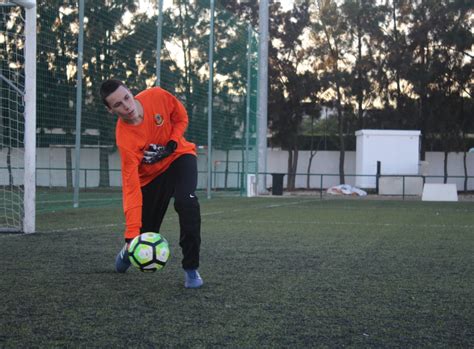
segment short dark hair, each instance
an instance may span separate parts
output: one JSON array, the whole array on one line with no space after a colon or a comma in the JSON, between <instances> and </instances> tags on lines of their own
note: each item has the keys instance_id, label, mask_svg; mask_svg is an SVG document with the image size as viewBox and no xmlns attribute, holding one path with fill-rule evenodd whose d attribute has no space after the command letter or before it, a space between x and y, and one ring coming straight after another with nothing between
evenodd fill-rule
<instances>
[{"instance_id":1,"label":"short dark hair","mask_svg":"<svg viewBox=\"0 0 474 349\"><path fill-rule=\"evenodd\" d=\"M108 79L101 84L100 91L100 95L104 104L108 107L110 107L107 102L106 98L115 91L121 86L122 86L126 87L124 83L120 80L116 79Z\"/></svg>"}]
</instances>

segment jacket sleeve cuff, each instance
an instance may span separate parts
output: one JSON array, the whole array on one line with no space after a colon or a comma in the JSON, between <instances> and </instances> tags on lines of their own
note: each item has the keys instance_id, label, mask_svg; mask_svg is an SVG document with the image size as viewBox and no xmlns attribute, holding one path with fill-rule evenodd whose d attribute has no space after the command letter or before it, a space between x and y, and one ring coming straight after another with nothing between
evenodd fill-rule
<instances>
[{"instance_id":1,"label":"jacket sleeve cuff","mask_svg":"<svg viewBox=\"0 0 474 349\"><path fill-rule=\"evenodd\" d=\"M131 240L137 236L140 235L140 230L138 227L137 229L127 228L124 234L125 239L130 240Z\"/></svg>"},{"instance_id":2,"label":"jacket sleeve cuff","mask_svg":"<svg viewBox=\"0 0 474 349\"><path fill-rule=\"evenodd\" d=\"M142 207L138 206L130 209L125 212L126 229L124 235L126 240L127 239L132 239L140 234L141 222L141 211Z\"/></svg>"}]
</instances>

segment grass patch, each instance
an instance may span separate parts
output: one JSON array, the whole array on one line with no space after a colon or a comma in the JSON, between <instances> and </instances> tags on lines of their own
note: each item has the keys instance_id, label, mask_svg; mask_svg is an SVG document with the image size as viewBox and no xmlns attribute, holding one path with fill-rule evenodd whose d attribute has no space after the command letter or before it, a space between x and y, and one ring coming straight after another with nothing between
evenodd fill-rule
<instances>
[{"instance_id":1,"label":"grass patch","mask_svg":"<svg viewBox=\"0 0 474 349\"><path fill-rule=\"evenodd\" d=\"M474 347L474 203L435 203L388 201L338 200L324 201L308 198L234 198L201 199L203 217L201 271L205 284L201 290L184 290L180 264L181 254L178 243L178 219L171 206L161 232L171 243L172 257L165 269L153 274L143 274L133 269L121 276L113 272L114 258L122 243L123 217L120 207L95 207L40 211L38 215L38 233L26 236L0 235L2 273L0 287L1 298L0 347L156 347L191 348L228 347L232 348L379 347Z\"/></svg>"}]
</instances>

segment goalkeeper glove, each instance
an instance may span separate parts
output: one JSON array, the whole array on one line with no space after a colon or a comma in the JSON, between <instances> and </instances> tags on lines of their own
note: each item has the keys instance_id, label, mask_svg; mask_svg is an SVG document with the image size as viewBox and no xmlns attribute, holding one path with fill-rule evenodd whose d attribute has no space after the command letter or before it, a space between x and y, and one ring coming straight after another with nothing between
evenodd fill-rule
<instances>
[{"instance_id":1,"label":"goalkeeper glove","mask_svg":"<svg viewBox=\"0 0 474 349\"><path fill-rule=\"evenodd\" d=\"M144 156L142 162L146 164L152 164L157 162L165 158L174 152L177 147L177 143L174 141L169 141L166 146L154 144L150 144L147 150L144 151Z\"/></svg>"}]
</instances>

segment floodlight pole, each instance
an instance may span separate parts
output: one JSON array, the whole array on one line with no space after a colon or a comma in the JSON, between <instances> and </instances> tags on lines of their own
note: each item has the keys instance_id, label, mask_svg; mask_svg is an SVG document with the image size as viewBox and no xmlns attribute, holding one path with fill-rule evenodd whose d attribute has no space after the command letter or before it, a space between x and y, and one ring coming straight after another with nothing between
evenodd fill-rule
<instances>
[{"instance_id":1,"label":"floodlight pole","mask_svg":"<svg viewBox=\"0 0 474 349\"><path fill-rule=\"evenodd\" d=\"M266 193L267 152L267 130L268 124L267 120L268 100L268 51L269 29L269 5L268 0L260 0L259 5L259 33L260 31L259 50L258 93L258 105L257 109L258 127L258 171L257 188L258 194L262 194Z\"/></svg>"},{"instance_id":2,"label":"floodlight pole","mask_svg":"<svg viewBox=\"0 0 474 349\"><path fill-rule=\"evenodd\" d=\"M210 0L210 25L209 48L209 73L208 96L208 160L207 193L207 198L210 199L211 197L212 181L212 122L213 100L213 63L214 41L214 0Z\"/></svg>"},{"instance_id":3,"label":"floodlight pole","mask_svg":"<svg viewBox=\"0 0 474 349\"><path fill-rule=\"evenodd\" d=\"M250 112L251 90L251 56L252 30L252 26L249 22L248 27L248 32L247 55L247 85L246 108L245 133L245 145L244 178L244 183L248 183L247 182L248 175L249 169L249 136L250 130L249 126L250 120ZM246 189L248 193L247 184L246 185Z\"/></svg>"},{"instance_id":4,"label":"floodlight pole","mask_svg":"<svg viewBox=\"0 0 474 349\"><path fill-rule=\"evenodd\" d=\"M157 52L156 63L156 86L160 86L161 84L161 55L162 37L163 15L163 0L158 0L158 8L159 14L158 12L157 29L157 39L156 48Z\"/></svg>"},{"instance_id":5,"label":"floodlight pole","mask_svg":"<svg viewBox=\"0 0 474 349\"><path fill-rule=\"evenodd\" d=\"M76 95L76 124L75 147L75 161L74 192L73 207L78 209L79 205L80 170L80 158L81 136L81 124L82 102L82 87L83 65L83 53L84 31L84 5L85 0L79 0L79 26L78 49L77 74Z\"/></svg>"}]
</instances>

